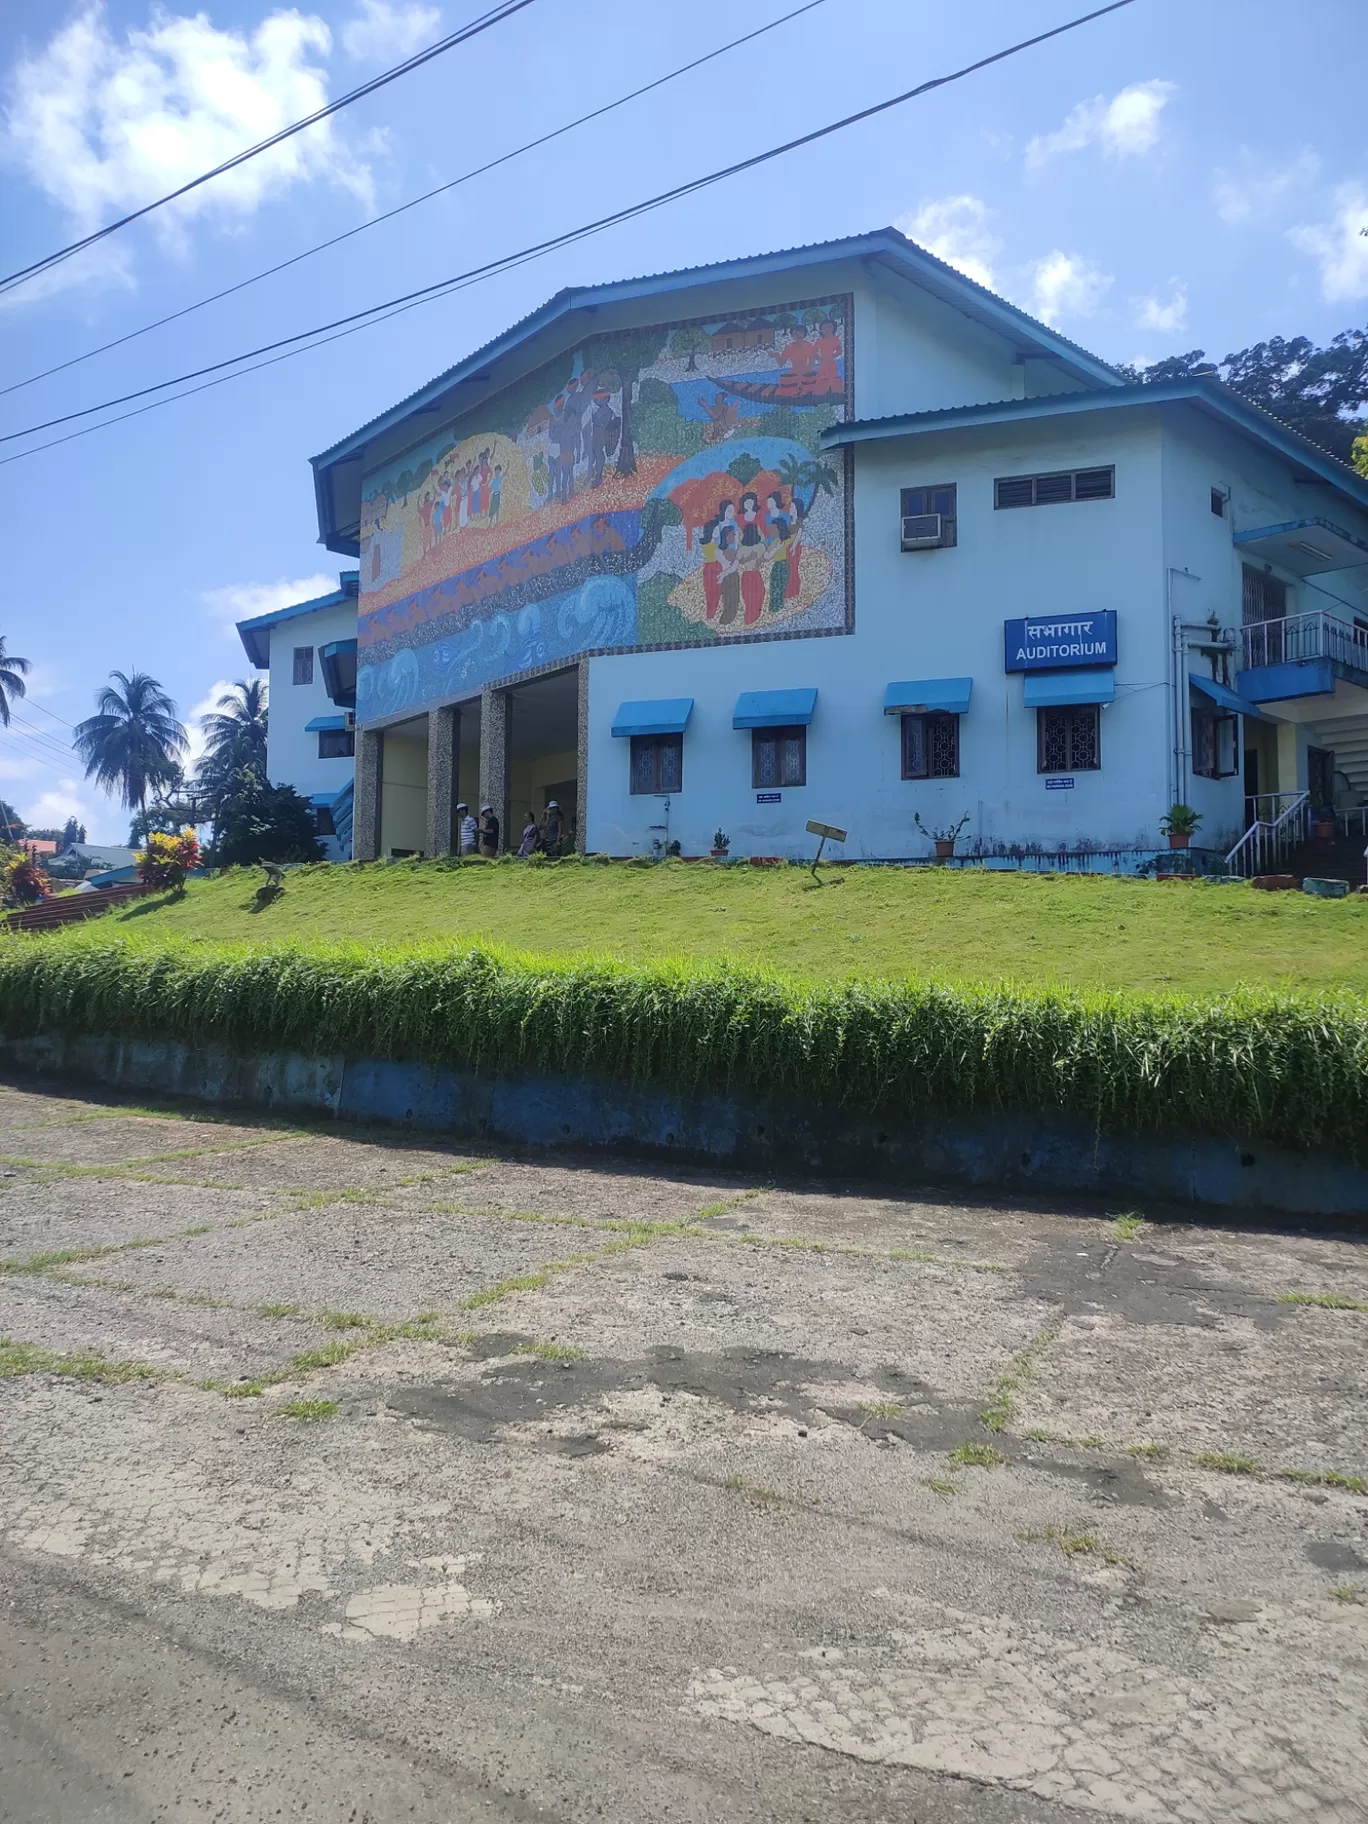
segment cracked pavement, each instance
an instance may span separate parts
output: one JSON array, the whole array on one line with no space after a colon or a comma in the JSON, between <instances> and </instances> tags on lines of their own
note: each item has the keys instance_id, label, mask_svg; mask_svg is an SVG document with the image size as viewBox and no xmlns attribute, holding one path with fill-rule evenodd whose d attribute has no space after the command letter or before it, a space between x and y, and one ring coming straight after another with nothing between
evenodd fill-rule
<instances>
[{"instance_id":1,"label":"cracked pavement","mask_svg":"<svg viewBox=\"0 0 1368 1824\"><path fill-rule=\"evenodd\" d=\"M413 1135L317 1129L188 1106L137 1109L98 1096L0 1085L0 1810L12 1820L502 1819L979 1821L1368 1819L1368 1254L1355 1236L1230 1227L1182 1213L756 1182L564 1154L499 1159Z\"/></svg>"}]
</instances>

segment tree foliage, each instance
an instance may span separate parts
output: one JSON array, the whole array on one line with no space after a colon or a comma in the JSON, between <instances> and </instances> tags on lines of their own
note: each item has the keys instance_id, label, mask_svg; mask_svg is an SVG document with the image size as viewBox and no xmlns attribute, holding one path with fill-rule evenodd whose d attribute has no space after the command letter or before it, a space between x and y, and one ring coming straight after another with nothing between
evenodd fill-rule
<instances>
[{"instance_id":1,"label":"tree foliage","mask_svg":"<svg viewBox=\"0 0 1368 1824\"><path fill-rule=\"evenodd\" d=\"M129 675L116 670L110 673L111 682L97 694L95 715L75 726L72 745L85 764L85 773L131 810L145 811L149 795L179 784L182 774L180 759L189 746L186 731L177 718L176 705L157 680L138 670Z\"/></svg>"},{"instance_id":2,"label":"tree foliage","mask_svg":"<svg viewBox=\"0 0 1368 1824\"><path fill-rule=\"evenodd\" d=\"M5 636L0 636L0 723L7 727L10 723L12 699L26 696L26 687L24 677L31 669L31 660L7 653Z\"/></svg>"},{"instance_id":3,"label":"tree foliage","mask_svg":"<svg viewBox=\"0 0 1368 1824\"><path fill-rule=\"evenodd\" d=\"M289 785L272 785L251 772L238 775L220 802L215 821L212 860L219 867L251 865L260 862L307 862L323 859L323 849L317 839L311 805Z\"/></svg>"},{"instance_id":4,"label":"tree foliage","mask_svg":"<svg viewBox=\"0 0 1368 1824\"><path fill-rule=\"evenodd\" d=\"M1360 461L1354 454L1355 445L1364 441L1363 408L1368 405L1368 329L1353 329L1339 333L1325 347L1317 347L1308 337L1274 337L1214 362L1200 348L1170 357L1142 369L1124 369L1131 377L1149 384L1213 372L1246 398L1343 461Z\"/></svg>"},{"instance_id":5,"label":"tree foliage","mask_svg":"<svg viewBox=\"0 0 1368 1824\"><path fill-rule=\"evenodd\" d=\"M201 857L199 844L193 829L188 827L178 832L154 832L148 837L146 849L138 856L139 876L146 883L156 888L182 892L187 874L200 865Z\"/></svg>"}]
</instances>

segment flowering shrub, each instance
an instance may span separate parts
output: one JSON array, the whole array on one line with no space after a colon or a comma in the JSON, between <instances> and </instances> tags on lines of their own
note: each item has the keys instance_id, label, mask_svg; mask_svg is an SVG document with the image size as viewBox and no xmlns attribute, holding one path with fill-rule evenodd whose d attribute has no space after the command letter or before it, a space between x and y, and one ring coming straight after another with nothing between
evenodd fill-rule
<instances>
[{"instance_id":1,"label":"flowering shrub","mask_svg":"<svg viewBox=\"0 0 1368 1824\"><path fill-rule=\"evenodd\" d=\"M180 891L190 870L200 865L200 847L193 830L188 828L177 834L153 831L148 838L147 849L137 856L140 878L152 887Z\"/></svg>"},{"instance_id":2,"label":"flowering shrub","mask_svg":"<svg viewBox=\"0 0 1368 1824\"><path fill-rule=\"evenodd\" d=\"M23 907L37 904L51 893L51 883L42 868L25 853L20 851L7 853L0 862L0 895L6 904Z\"/></svg>"}]
</instances>

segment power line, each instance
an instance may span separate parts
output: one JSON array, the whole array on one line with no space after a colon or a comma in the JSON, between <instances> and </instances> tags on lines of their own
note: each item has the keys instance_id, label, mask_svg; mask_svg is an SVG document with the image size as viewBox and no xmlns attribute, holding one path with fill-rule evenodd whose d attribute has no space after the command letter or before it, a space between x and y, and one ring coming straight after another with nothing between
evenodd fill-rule
<instances>
[{"instance_id":1,"label":"power line","mask_svg":"<svg viewBox=\"0 0 1368 1824\"><path fill-rule=\"evenodd\" d=\"M11 721L19 723L21 727L32 731L32 738L48 743L57 751L73 756L75 750L70 743L51 733L40 725L31 722L20 714L11 705Z\"/></svg>"},{"instance_id":2,"label":"power line","mask_svg":"<svg viewBox=\"0 0 1368 1824\"><path fill-rule=\"evenodd\" d=\"M1132 4L1134 0L1111 0L1109 4L983 58L770 149L511 254L344 317L103 402L0 436L0 443L14 441L210 375L229 380L275 362L255 359L273 354L277 360L309 351L298 344L318 347L423 302L427 302L639 216L822 139ZM66 436L0 460L0 467L72 439ZM140 414L132 411L88 429L95 430ZM208 386L191 388L172 397L183 398ZM166 398L140 410L172 402Z\"/></svg>"},{"instance_id":3,"label":"power line","mask_svg":"<svg viewBox=\"0 0 1368 1824\"><path fill-rule=\"evenodd\" d=\"M32 278L139 219L307 129L533 4L535 0L500 0L494 8L444 38L305 117L236 154L170 192L41 259L0 279L0 293Z\"/></svg>"},{"instance_id":4,"label":"power line","mask_svg":"<svg viewBox=\"0 0 1368 1824\"><path fill-rule=\"evenodd\" d=\"M27 706L37 709L42 713L66 727L70 728L75 727L64 718L49 710L42 704L31 697L25 697L24 700Z\"/></svg>"},{"instance_id":5,"label":"power line","mask_svg":"<svg viewBox=\"0 0 1368 1824\"><path fill-rule=\"evenodd\" d=\"M29 386L118 347L236 293L483 175L618 109L826 3L826 0L806 0L805 4L760 27L685 64L624 95L412 199L247 278L117 338L6 387L0 387L0 397Z\"/></svg>"}]
</instances>

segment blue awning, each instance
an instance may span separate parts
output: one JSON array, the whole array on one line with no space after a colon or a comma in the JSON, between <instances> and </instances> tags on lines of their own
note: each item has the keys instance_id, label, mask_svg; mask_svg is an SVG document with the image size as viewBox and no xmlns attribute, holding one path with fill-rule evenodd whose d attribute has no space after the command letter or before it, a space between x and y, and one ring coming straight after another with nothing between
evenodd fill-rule
<instances>
[{"instance_id":1,"label":"blue awning","mask_svg":"<svg viewBox=\"0 0 1368 1824\"><path fill-rule=\"evenodd\" d=\"M693 708L693 698L670 699L626 701L621 704L611 726L612 737L625 737L683 733Z\"/></svg>"},{"instance_id":2,"label":"blue awning","mask_svg":"<svg viewBox=\"0 0 1368 1824\"><path fill-rule=\"evenodd\" d=\"M1190 676L1189 681L1191 686L1209 698L1213 703L1231 713L1247 715L1266 720L1255 704L1237 692L1209 678Z\"/></svg>"},{"instance_id":3,"label":"blue awning","mask_svg":"<svg viewBox=\"0 0 1368 1824\"><path fill-rule=\"evenodd\" d=\"M816 688L747 692L739 696L733 718L733 728L740 729L806 725L811 722L818 693Z\"/></svg>"},{"instance_id":4,"label":"blue awning","mask_svg":"<svg viewBox=\"0 0 1368 1824\"><path fill-rule=\"evenodd\" d=\"M1028 673L1024 677L1025 707L1037 708L1109 704L1115 700L1114 673L1109 667L1068 671Z\"/></svg>"},{"instance_id":5,"label":"blue awning","mask_svg":"<svg viewBox=\"0 0 1368 1824\"><path fill-rule=\"evenodd\" d=\"M895 682L887 686L884 704L884 714L941 712L959 714L968 712L973 679L963 677Z\"/></svg>"},{"instance_id":6,"label":"blue awning","mask_svg":"<svg viewBox=\"0 0 1368 1824\"><path fill-rule=\"evenodd\" d=\"M309 721L305 726L305 732L315 732L335 730L343 730L346 725L345 717L341 715L334 716L318 716Z\"/></svg>"}]
</instances>

